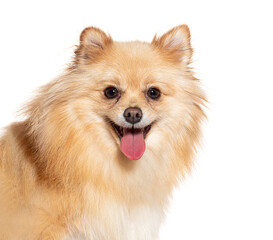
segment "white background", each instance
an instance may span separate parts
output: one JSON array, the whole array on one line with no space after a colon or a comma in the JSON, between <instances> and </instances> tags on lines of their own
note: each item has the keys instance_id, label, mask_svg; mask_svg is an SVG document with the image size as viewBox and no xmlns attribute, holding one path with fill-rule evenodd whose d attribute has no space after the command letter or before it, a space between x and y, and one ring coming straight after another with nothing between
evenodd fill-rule
<instances>
[{"instance_id":1,"label":"white background","mask_svg":"<svg viewBox=\"0 0 273 240\"><path fill-rule=\"evenodd\" d=\"M192 43L195 50L193 66L204 85L210 103L207 112L208 120L204 127L204 135L202 147L199 151L195 168L175 192L164 224L161 229L160 240L196 240L207 239L212 240L273 239L273 155L272 151L273 121L272 107L273 103L272 65L273 47L272 25L273 21L271 1L211 1L205 0L171 1L91 1L20 1L0 1L0 107L1 111L0 126L3 127L18 118L15 113L24 102L31 97L37 87L47 82L60 73L73 54L73 45L77 44L80 32L85 27L91 25L99 27L111 34L114 39L119 41L136 40L151 41L156 32L161 33L177 25L184 23L189 25L192 35Z\"/></svg>"}]
</instances>

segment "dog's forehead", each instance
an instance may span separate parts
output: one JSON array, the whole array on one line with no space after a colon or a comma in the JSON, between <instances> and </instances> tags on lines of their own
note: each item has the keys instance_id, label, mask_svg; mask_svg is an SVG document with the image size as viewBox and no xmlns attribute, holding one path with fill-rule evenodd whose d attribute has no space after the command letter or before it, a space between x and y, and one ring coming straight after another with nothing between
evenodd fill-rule
<instances>
[{"instance_id":1,"label":"dog's forehead","mask_svg":"<svg viewBox=\"0 0 273 240\"><path fill-rule=\"evenodd\" d=\"M115 86L125 91L131 90L132 92L141 90L142 91L150 87L159 87L167 89L171 88L175 85L174 83L170 84L170 81L176 77L176 67L172 67L169 63L164 61L156 49L153 48L150 43L140 42L124 42L126 43L117 42L112 48L107 50L102 60L91 68L91 75L94 80L93 82L101 87L101 88L109 86Z\"/></svg>"},{"instance_id":2,"label":"dog's forehead","mask_svg":"<svg viewBox=\"0 0 273 240\"><path fill-rule=\"evenodd\" d=\"M154 50L150 44L143 42L128 42L122 43L120 42L116 43L107 56L105 64L107 64L106 68L107 70L107 76L111 77L115 76L116 80L122 85L130 85L136 87L150 80L153 80L156 73L162 67L162 63L159 58L159 54Z\"/></svg>"}]
</instances>

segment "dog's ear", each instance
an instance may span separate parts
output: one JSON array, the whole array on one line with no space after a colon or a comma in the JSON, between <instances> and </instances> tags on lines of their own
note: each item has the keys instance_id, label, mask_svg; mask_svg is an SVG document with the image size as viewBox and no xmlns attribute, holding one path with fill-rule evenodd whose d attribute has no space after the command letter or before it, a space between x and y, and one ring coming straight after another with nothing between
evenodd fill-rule
<instances>
[{"instance_id":1,"label":"dog's ear","mask_svg":"<svg viewBox=\"0 0 273 240\"><path fill-rule=\"evenodd\" d=\"M83 30L80 36L80 44L76 50L75 52L76 64L83 63L91 63L97 59L100 55L102 55L106 48L108 48L113 42L112 38L98 28L92 27L88 27Z\"/></svg>"},{"instance_id":2,"label":"dog's ear","mask_svg":"<svg viewBox=\"0 0 273 240\"><path fill-rule=\"evenodd\" d=\"M155 36L152 42L152 45L161 50L167 57L170 60L181 63L188 64L191 62L192 53L193 51L191 47L191 40L190 31L187 25L180 25L176 27L175 27L164 34L160 37Z\"/></svg>"}]
</instances>

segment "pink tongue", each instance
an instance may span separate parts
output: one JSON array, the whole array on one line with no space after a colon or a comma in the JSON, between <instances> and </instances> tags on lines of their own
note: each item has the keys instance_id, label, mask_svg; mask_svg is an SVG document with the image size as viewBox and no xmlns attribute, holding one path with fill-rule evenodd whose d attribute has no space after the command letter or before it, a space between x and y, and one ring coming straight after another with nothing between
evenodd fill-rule
<instances>
[{"instance_id":1,"label":"pink tongue","mask_svg":"<svg viewBox=\"0 0 273 240\"><path fill-rule=\"evenodd\" d=\"M140 159L144 153L145 149L145 143L143 133L141 130L135 130L133 133L132 129L126 129L124 128L123 136L121 140L120 146L121 150L129 159L136 160Z\"/></svg>"}]
</instances>

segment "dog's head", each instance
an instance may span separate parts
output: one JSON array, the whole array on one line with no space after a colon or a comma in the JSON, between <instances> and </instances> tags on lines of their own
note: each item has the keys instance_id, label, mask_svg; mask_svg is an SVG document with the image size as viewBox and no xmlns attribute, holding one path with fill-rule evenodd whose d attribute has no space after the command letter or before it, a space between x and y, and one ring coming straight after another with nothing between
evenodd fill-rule
<instances>
[{"instance_id":1,"label":"dog's head","mask_svg":"<svg viewBox=\"0 0 273 240\"><path fill-rule=\"evenodd\" d=\"M112 139L106 141L115 141L118 151L122 151L128 158L136 160L141 158L146 148L157 151L169 142L175 142L176 136L184 135L196 107L195 103L199 105L203 97L198 87L198 81L191 76L188 66L191 60L192 51L190 43L190 34L187 25L182 25L171 30L159 38L155 37L151 44L140 42L129 42L123 43L115 42L101 30L92 27L84 30L80 38L80 45L76 51L75 68L81 69L90 87L90 99L95 100L92 104L94 114L107 123L106 131L110 131Z\"/></svg>"}]
</instances>

